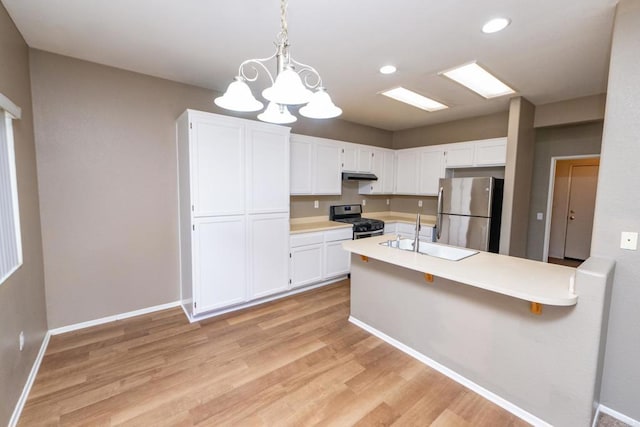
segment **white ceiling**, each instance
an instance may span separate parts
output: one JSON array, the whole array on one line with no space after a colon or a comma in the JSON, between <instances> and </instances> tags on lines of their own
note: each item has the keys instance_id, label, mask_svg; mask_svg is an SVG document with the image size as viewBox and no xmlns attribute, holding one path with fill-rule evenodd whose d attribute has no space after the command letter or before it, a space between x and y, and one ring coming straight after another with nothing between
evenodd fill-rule
<instances>
[{"instance_id":1,"label":"white ceiling","mask_svg":"<svg viewBox=\"0 0 640 427\"><path fill-rule=\"evenodd\" d=\"M315 66L335 103L344 110L343 119L390 130L403 129L507 110L508 98L486 100L436 73L475 59L536 105L605 92L615 0L407 0L385 1L359 0L289 0L288 17L289 37L293 59ZM279 30L279 0L1 0L30 47L221 91L225 90L243 59L270 57L274 48L273 42ZM450 105L448 110L428 113L383 97L377 92L401 85ZM495 16L508 16L513 22L505 31L491 35L483 34L480 29L484 22ZM387 63L396 64L399 72L390 76L379 75L378 68ZM254 85L257 95L266 84L266 80Z\"/></svg>"}]
</instances>

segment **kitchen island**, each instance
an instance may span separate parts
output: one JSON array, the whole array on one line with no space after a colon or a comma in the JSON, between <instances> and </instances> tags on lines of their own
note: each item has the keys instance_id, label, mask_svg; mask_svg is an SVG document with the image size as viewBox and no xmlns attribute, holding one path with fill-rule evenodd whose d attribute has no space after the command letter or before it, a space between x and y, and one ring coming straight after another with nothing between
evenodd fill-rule
<instances>
[{"instance_id":1,"label":"kitchen island","mask_svg":"<svg viewBox=\"0 0 640 427\"><path fill-rule=\"evenodd\" d=\"M342 243L344 248L351 253L351 321L463 384L534 425L577 426L590 425L600 380L599 375L606 326L603 322L613 273L613 262L592 257L577 269L482 252L459 261L450 261L379 245L395 236L388 235ZM542 304L542 312L532 313L532 302Z\"/></svg>"}]
</instances>

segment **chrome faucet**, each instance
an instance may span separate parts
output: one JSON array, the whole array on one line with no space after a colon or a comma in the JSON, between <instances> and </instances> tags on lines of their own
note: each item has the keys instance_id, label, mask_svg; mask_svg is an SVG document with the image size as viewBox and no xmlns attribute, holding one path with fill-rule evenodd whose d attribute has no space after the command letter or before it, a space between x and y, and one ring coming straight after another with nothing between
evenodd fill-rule
<instances>
[{"instance_id":1,"label":"chrome faucet","mask_svg":"<svg viewBox=\"0 0 640 427\"><path fill-rule=\"evenodd\" d=\"M419 252L419 234L421 227L421 218L420 209L417 213L415 229L415 233L413 247L413 252Z\"/></svg>"}]
</instances>

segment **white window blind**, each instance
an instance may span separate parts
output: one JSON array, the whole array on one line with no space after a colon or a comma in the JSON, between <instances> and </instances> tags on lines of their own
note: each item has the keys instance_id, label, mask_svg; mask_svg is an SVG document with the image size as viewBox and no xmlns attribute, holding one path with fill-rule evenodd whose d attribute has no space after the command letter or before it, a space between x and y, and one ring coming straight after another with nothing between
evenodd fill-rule
<instances>
[{"instance_id":1,"label":"white window blind","mask_svg":"<svg viewBox=\"0 0 640 427\"><path fill-rule=\"evenodd\" d=\"M18 201L13 132L12 115L4 109L0 109L0 217L0 285L15 271L22 265L22 252L20 230Z\"/></svg>"}]
</instances>

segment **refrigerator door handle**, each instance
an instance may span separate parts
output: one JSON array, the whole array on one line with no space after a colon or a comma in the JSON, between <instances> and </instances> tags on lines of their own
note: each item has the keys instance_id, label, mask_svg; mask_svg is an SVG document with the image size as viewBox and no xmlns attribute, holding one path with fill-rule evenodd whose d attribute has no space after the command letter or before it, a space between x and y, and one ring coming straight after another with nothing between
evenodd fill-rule
<instances>
[{"instance_id":1,"label":"refrigerator door handle","mask_svg":"<svg viewBox=\"0 0 640 427\"><path fill-rule=\"evenodd\" d=\"M439 240L441 236L442 214L442 205L443 187L439 187L438 198L437 206L436 227L436 240Z\"/></svg>"}]
</instances>

